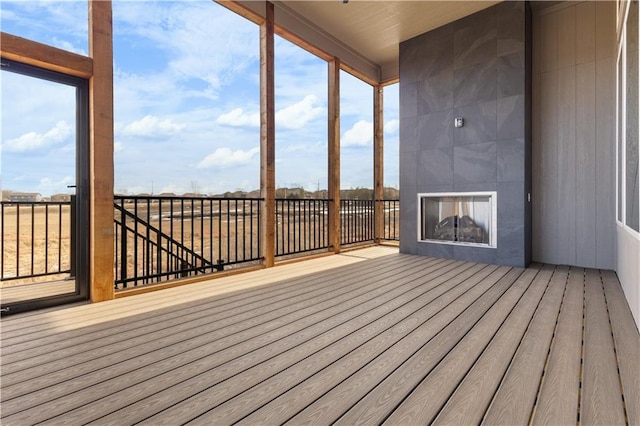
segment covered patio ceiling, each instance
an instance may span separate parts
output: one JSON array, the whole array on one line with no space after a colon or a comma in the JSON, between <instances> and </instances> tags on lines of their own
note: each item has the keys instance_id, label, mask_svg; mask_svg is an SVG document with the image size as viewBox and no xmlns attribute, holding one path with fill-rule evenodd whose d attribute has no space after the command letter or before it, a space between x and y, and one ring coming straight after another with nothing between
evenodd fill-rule
<instances>
[{"instance_id":1,"label":"covered patio ceiling","mask_svg":"<svg viewBox=\"0 0 640 426\"><path fill-rule=\"evenodd\" d=\"M406 40L489 7L499 2L494 0L490 1L381 1L349 0L346 4L342 0L320 1L301 1L275 0L275 23L281 33L289 34L304 41L330 56L338 56L341 62L361 74L372 82L385 82L399 78L399 43ZM264 16L265 4L261 1L252 1L243 0L236 2L259 16ZM220 1L224 6L228 1Z\"/></svg>"}]
</instances>

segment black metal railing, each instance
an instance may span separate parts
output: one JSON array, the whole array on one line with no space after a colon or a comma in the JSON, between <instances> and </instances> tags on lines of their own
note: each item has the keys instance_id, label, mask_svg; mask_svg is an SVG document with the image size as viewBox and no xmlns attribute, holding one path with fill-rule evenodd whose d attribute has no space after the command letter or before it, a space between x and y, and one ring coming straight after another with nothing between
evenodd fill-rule
<instances>
[{"instance_id":1,"label":"black metal railing","mask_svg":"<svg viewBox=\"0 0 640 426\"><path fill-rule=\"evenodd\" d=\"M261 257L260 246L260 199L254 198L166 197L138 196L115 196L115 289L126 288L223 270L228 266L259 261Z\"/></svg>"},{"instance_id":2,"label":"black metal railing","mask_svg":"<svg viewBox=\"0 0 640 426\"><path fill-rule=\"evenodd\" d=\"M297 254L328 248L328 208L329 200L325 199L275 199L276 218L275 227L275 256L283 256Z\"/></svg>"},{"instance_id":3,"label":"black metal railing","mask_svg":"<svg viewBox=\"0 0 640 426\"><path fill-rule=\"evenodd\" d=\"M399 241L399 228L400 222L399 217L400 207L400 203L398 199L388 199L386 200L381 200L382 205L383 223L383 228L381 238L382 240L393 241Z\"/></svg>"},{"instance_id":4,"label":"black metal railing","mask_svg":"<svg viewBox=\"0 0 640 426\"><path fill-rule=\"evenodd\" d=\"M259 261L262 256L260 249L260 198L227 198L115 196L115 259L116 288L123 288L222 270L232 265ZM3 281L59 274L73 275L74 258L73 249L73 201L53 202L5 202L1 203L2 252L0 256L0 276ZM328 199L276 199L275 251L277 257L328 249ZM341 244L347 245L375 241L375 202L370 200L341 200ZM399 240L399 200L382 200L383 223L382 240Z\"/></svg>"},{"instance_id":5,"label":"black metal railing","mask_svg":"<svg viewBox=\"0 0 640 426\"><path fill-rule=\"evenodd\" d=\"M74 227L72 223L73 210L75 203L71 201L53 202L2 201L0 209L0 221L2 244L2 250L0 256L0 279L5 281L63 274L72 275L73 259L72 244Z\"/></svg>"},{"instance_id":6,"label":"black metal railing","mask_svg":"<svg viewBox=\"0 0 640 426\"><path fill-rule=\"evenodd\" d=\"M375 201L371 200L340 200L341 236L341 245L346 245L360 243L375 241Z\"/></svg>"}]
</instances>

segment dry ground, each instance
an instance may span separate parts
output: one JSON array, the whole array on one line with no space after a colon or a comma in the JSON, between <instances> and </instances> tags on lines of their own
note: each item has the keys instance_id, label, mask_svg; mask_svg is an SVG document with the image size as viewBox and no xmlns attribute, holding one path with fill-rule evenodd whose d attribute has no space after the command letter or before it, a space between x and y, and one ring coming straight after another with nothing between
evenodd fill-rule
<instances>
[{"instance_id":1,"label":"dry ground","mask_svg":"<svg viewBox=\"0 0 640 426\"><path fill-rule=\"evenodd\" d=\"M55 272L70 269L70 207L54 205L50 206L38 205L32 208L28 206L20 206L19 211L15 205L5 205L2 226L2 261L3 277L11 277ZM62 278L68 274L8 281L3 280L0 285L4 287L29 282L39 282Z\"/></svg>"},{"instance_id":2,"label":"dry ground","mask_svg":"<svg viewBox=\"0 0 640 426\"><path fill-rule=\"evenodd\" d=\"M149 230L141 221L136 225L132 218L125 216L128 229L126 243L127 247L126 266L128 277L166 272L176 258L173 253L197 263L199 255L216 264L220 259L226 264L248 261L259 257L258 215L256 205L251 209L248 201L196 202L186 202L140 203L126 203L125 209L151 225L155 230ZM70 206L20 206L18 217L16 205L5 205L2 229L2 263L4 280L0 281L0 288L28 283L52 281L67 278L68 273L12 280L6 278L56 272L70 269ZM327 221L319 207L315 214L303 211L288 215L279 211L277 227L277 253L307 251L327 245ZM121 276L123 268L121 227L116 228L116 258L114 264L117 277ZM157 254L158 244L163 255L159 263ZM115 217L122 220L122 212L115 210Z\"/></svg>"}]
</instances>

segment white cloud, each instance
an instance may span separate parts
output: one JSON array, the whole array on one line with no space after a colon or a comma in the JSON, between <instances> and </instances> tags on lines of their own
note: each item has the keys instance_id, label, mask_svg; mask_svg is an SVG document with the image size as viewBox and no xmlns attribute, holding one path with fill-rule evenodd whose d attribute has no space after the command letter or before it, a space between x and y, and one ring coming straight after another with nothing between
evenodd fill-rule
<instances>
[{"instance_id":1,"label":"white cloud","mask_svg":"<svg viewBox=\"0 0 640 426\"><path fill-rule=\"evenodd\" d=\"M362 118L373 119L373 90L372 86L358 79L345 71L340 71L340 112L342 117Z\"/></svg>"},{"instance_id":2,"label":"white cloud","mask_svg":"<svg viewBox=\"0 0 640 426\"><path fill-rule=\"evenodd\" d=\"M66 121L61 120L50 130L44 133L31 132L24 134L18 138L12 139L2 144L3 149L9 152L24 152L47 148L65 141L72 135L72 127Z\"/></svg>"},{"instance_id":3,"label":"white cloud","mask_svg":"<svg viewBox=\"0 0 640 426\"><path fill-rule=\"evenodd\" d=\"M276 124L284 128L291 129L299 129L305 126L308 122L324 113L325 109L324 107L316 105L320 102L315 95L306 95L301 101L277 111L275 115Z\"/></svg>"},{"instance_id":4,"label":"white cloud","mask_svg":"<svg viewBox=\"0 0 640 426\"><path fill-rule=\"evenodd\" d=\"M171 119L160 119L159 117L152 115L147 115L141 119L133 122L124 127L123 132L128 135L149 137L166 136L176 134L186 126L174 123Z\"/></svg>"},{"instance_id":5,"label":"white cloud","mask_svg":"<svg viewBox=\"0 0 640 426\"><path fill-rule=\"evenodd\" d=\"M55 180L49 177L45 177L40 179L38 187L38 192L43 194L68 193L73 190L66 186L73 184L75 180L70 176L65 176L59 180Z\"/></svg>"},{"instance_id":6,"label":"white cloud","mask_svg":"<svg viewBox=\"0 0 640 426\"><path fill-rule=\"evenodd\" d=\"M206 168L215 166L224 167L240 165L249 163L255 155L259 153L260 149L257 146L246 151L240 150L233 151L228 148L224 147L216 149L212 154L210 154L197 164L197 168Z\"/></svg>"},{"instance_id":7,"label":"white cloud","mask_svg":"<svg viewBox=\"0 0 640 426\"><path fill-rule=\"evenodd\" d=\"M276 112L275 116L276 126L286 129L300 129L306 126L312 120L325 112L325 108L318 105L320 100L314 95L308 95L298 102L283 108ZM216 123L223 125L237 127L260 127L260 112L247 112L242 108L235 108L229 112L222 114L216 119Z\"/></svg>"},{"instance_id":8,"label":"white cloud","mask_svg":"<svg viewBox=\"0 0 640 426\"><path fill-rule=\"evenodd\" d=\"M251 24L243 18L212 2L181 2L114 2L114 34L145 39L153 43L154 48L169 52L172 59L167 66L174 77L180 79L194 78L205 82L216 89L232 80L250 64L255 62L259 57L258 38L259 29L257 25Z\"/></svg>"},{"instance_id":9,"label":"white cloud","mask_svg":"<svg viewBox=\"0 0 640 426\"><path fill-rule=\"evenodd\" d=\"M251 113L246 111L246 114L242 108L236 108L231 111L227 113L221 115L216 119L216 123L223 125L235 127L260 127L260 114L255 112Z\"/></svg>"},{"instance_id":10,"label":"white cloud","mask_svg":"<svg viewBox=\"0 0 640 426\"><path fill-rule=\"evenodd\" d=\"M388 134L392 134L398 131L399 129L399 120L395 119L394 119L387 121L384 125L384 132Z\"/></svg>"},{"instance_id":11,"label":"white cloud","mask_svg":"<svg viewBox=\"0 0 640 426\"><path fill-rule=\"evenodd\" d=\"M327 143L323 141L318 141L313 143L296 143L285 145L285 143L283 147L279 148L277 154L283 154L292 153L296 154L300 153L311 154L327 155Z\"/></svg>"},{"instance_id":12,"label":"white cloud","mask_svg":"<svg viewBox=\"0 0 640 426\"><path fill-rule=\"evenodd\" d=\"M88 13L88 2L80 1L46 1L2 0L2 17L3 31L14 34L36 41L51 45L56 45L56 37L60 36L73 41L74 43L87 45L88 23L87 19Z\"/></svg>"},{"instance_id":13,"label":"white cloud","mask_svg":"<svg viewBox=\"0 0 640 426\"><path fill-rule=\"evenodd\" d=\"M341 139L341 145L346 146L364 146L371 145L373 141L373 125L371 122L364 120L360 120L354 124L352 128L346 131L343 135Z\"/></svg>"},{"instance_id":14,"label":"white cloud","mask_svg":"<svg viewBox=\"0 0 640 426\"><path fill-rule=\"evenodd\" d=\"M131 193L151 192L152 178L155 193L165 190L178 193L189 192L189 181L199 181L202 191L220 193L242 187L248 190L257 188L259 181L259 149L251 149L259 138L259 27L214 2L196 1L114 1L115 98L116 132L115 152L116 188L127 188ZM326 140L327 70L326 62L276 36L276 81L278 182L299 182L312 187L326 187ZM34 83L11 84L7 81L3 86L3 100L21 99L21 103L3 112L2 143L33 130L44 134L58 120L74 123L75 99L53 83L42 103L44 89ZM369 164L372 130L365 129L365 135L358 138L355 124L360 120L372 121L372 88L345 73L341 84L343 145L355 142L356 149L345 149L342 163ZM40 2L19 0L13 3L21 9L29 8L29 13L20 13L28 22L26 35L42 31L42 36L33 39L74 51L86 49L86 2L69 1L84 5L84 12L72 16L61 7L58 14L42 13ZM73 173L52 164L50 152L59 152L66 141L44 154L48 157L34 166L34 155L3 153L4 179L10 179L9 170L33 171L32 187L37 187L43 170L55 180ZM386 112L391 100L385 87L385 117L389 121L398 117ZM356 186L371 185L367 181L362 183L345 173L345 182ZM85 27L83 35L75 28L68 34L70 20ZM14 125L20 117L29 117L29 127ZM172 135L163 139L136 135L166 134ZM164 167L161 175L152 173L153 164Z\"/></svg>"}]
</instances>

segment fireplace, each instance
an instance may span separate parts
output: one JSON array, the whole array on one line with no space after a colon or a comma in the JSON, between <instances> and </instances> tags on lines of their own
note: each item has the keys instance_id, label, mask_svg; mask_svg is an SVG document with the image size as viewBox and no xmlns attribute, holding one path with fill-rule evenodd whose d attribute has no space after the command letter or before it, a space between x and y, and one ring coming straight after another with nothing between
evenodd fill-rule
<instances>
[{"instance_id":1,"label":"fireplace","mask_svg":"<svg viewBox=\"0 0 640 426\"><path fill-rule=\"evenodd\" d=\"M463 193L426 193L418 194L418 222L418 239L425 242L493 248L497 248L497 215L496 211L497 199L496 192L467 192Z\"/></svg>"}]
</instances>

